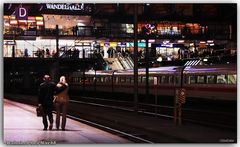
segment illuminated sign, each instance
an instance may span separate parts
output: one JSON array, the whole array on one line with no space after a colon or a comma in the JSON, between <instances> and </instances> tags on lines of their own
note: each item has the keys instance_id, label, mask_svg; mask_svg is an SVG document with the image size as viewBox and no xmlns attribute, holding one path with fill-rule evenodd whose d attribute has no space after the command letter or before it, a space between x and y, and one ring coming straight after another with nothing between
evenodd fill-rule
<instances>
[{"instance_id":1,"label":"illuminated sign","mask_svg":"<svg viewBox=\"0 0 240 147\"><path fill-rule=\"evenodd\" d=\"M104 43L104 46L109 47L110 45L110 43Z\"/></svg>"},{"instance_id":2,"label":"illuminated sign","mask_svg":"<svg viewBox=\"0 0 240 147\"><path fill-rule=\"evenodd\" d=\"M177 44L169 43L166 43L162 44L157 44L156 48L157 47L161 47L172 48L176 47L174 48L184 48L184 44Z\"/></svg>"},{"instance_id":3,"label":"illuminated sign","mask_svg":"<svg viewBox=\"0 0 240 147\"><path fill-rule=\"evenodd\" d=\"M145 48L146 47L146 43L144 42L138 42L138 47L141 48ZM134 47L134 43L132 42L129 43L130 47Z\"/></svg>"},{"instance_id":4,"label":"illuminated sign","mask_svg":"<svg viewBox=\"0 0 240 147\"><path fill-rule=\"evenodd\" d=\"M27 20L28 16L28 10L26 8L22 7L18 7L15 11L16 19L19 20Z\"/></svg>"},{"instance_id":5,"label":"illuminated sign","mask_svg":"<svg viewBox=\"0 0 240 147\"><path fill-rule=\"evenodd\" d=\"M86 7L85 6L84 4L46 4L46 8L48 9L57 10L64 10L79 11L84 11Z\"/></svg>"},{"instance_id":6,"label":"illuminated sign","mask_svg":"<svg viewBox=\"0 0 240 147\"><path fill-rule=\"evenodd\" d=\"M115 42L110 42L110 47L116 47L117 45L117 43Z\"/></svg>"}]
</instances>

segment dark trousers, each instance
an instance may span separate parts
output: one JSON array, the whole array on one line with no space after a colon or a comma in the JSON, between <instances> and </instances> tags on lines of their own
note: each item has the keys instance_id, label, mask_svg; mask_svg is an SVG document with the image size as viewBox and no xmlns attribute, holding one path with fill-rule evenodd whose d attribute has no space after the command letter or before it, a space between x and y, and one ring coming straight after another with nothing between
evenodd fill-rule
<instances>
[{"instance_id":1,"label":"dark trousers","mask_svg":"<svg viewBox=\"0 0 240 147\"><path fill-rule=\"evenodd\" d=\"M42 123L43 121L44 129L45 127L47 130L48 126L47 116L50 123L51 124L53 124L53 119L52 110L46 109L44 109L44 113L46 113L42 116L43 120Z\"/></svg>"}]
</instances>

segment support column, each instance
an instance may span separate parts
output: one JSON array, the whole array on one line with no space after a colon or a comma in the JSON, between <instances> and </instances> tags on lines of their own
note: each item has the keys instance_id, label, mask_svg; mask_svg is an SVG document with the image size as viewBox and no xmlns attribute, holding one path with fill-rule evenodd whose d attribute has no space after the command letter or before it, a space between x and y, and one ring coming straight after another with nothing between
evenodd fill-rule
<instances>
[{"instance_id":1,"label":"support column","mask_svg":"<svg viewBox=\"0 0 240 147\"><path fill-rule=\"evenodd\" d=\"M138 18L137 20L138 14L138 4L134 4L134 111L137 112L138 112L138 34L137 30Z\"/></svg>"},{"instance_id":2,"label":"support column","mask_svg":"<svg viewBox=\"0 0 240 147\"><path fill-rule=\"evenodd\" d=\"M57 24L56 26L55 34L56 40L56 52L57 56L56 56L58 59L59 55L59 29Z\"/></svg>"},{"instance_id":3,"label":"support column","mask_svg":"<svg viewBox=\"0 0 240 147\"><path fill-rule=\"evenodd\" d=\"M59 76L60 78L59 71L59 61L57 60L51 65L53 66L50 66L49 72L52 80L53 82L58 83L59 81Z\"/></svg>"},{"instance_id":4,"label":"support column","mask_svg":"<svg viewBox=\"0 0 240 147\"><path fill-rule=\"evenodd\" d=\"M146 103L148 101L149 95L149 51L148 44L149 40L148 39L148 35L146 34L145 33L146 37L146 48L145 52L146 50L145 55L146 70L146 90L145 93L146 91L145 95L146 93L145 97Z\"/></svg>"}]
</instances>

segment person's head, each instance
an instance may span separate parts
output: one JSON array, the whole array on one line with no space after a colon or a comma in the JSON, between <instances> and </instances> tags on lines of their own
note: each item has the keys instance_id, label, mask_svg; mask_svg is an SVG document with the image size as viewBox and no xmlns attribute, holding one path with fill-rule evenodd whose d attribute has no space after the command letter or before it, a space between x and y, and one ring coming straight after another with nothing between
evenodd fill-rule
<instances>
[{"instance_id":1,"label":"person's head","mask_svg":"<svg viewBox=\"0 0 240 147\"><path fill-rule=\"evenodd\" d=\"M51 79L52 78L48 75L44 75L43 80L46 81L50 81Z\"/></svg>"},{"instance_id":2,"label":"person's head","mask_svg":"<svg viewBox=\"0 0 240 147\"><path fill-rule=\"evenodd\" d=\"M61 76L60 79L61 80L58 82L63 83L65 84L66 82L66 77L65 76Z\"/></svg>"}]
</instances>

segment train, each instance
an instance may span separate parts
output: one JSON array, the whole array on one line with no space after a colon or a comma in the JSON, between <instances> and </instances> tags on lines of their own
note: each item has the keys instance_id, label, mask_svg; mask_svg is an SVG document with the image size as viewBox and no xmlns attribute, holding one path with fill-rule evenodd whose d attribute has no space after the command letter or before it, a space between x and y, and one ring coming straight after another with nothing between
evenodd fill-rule
<instances>
[{"instance_id":1,"label":"train","mask_svg":"<svg viewBox=\"0 0 240 147\"><path fill-rule=\"evenodd\" d=\"M186 91L186 98L197 98L213 100L237 101L237 64L226 64L224 65L208 65L186 66L176 66L149 68L149 94L156 95L175 96L177 88L184 88ZM68 80L71 89L76 91L83 90L83 89L87 92L103 92L119 93L134 94L134 70L123 70L115 71L117 70L99 71L90 70L85 72L74 72L69 75ZM138 94L146 94L146 69L138 69Z\"/></svg>"}]
</instances>

